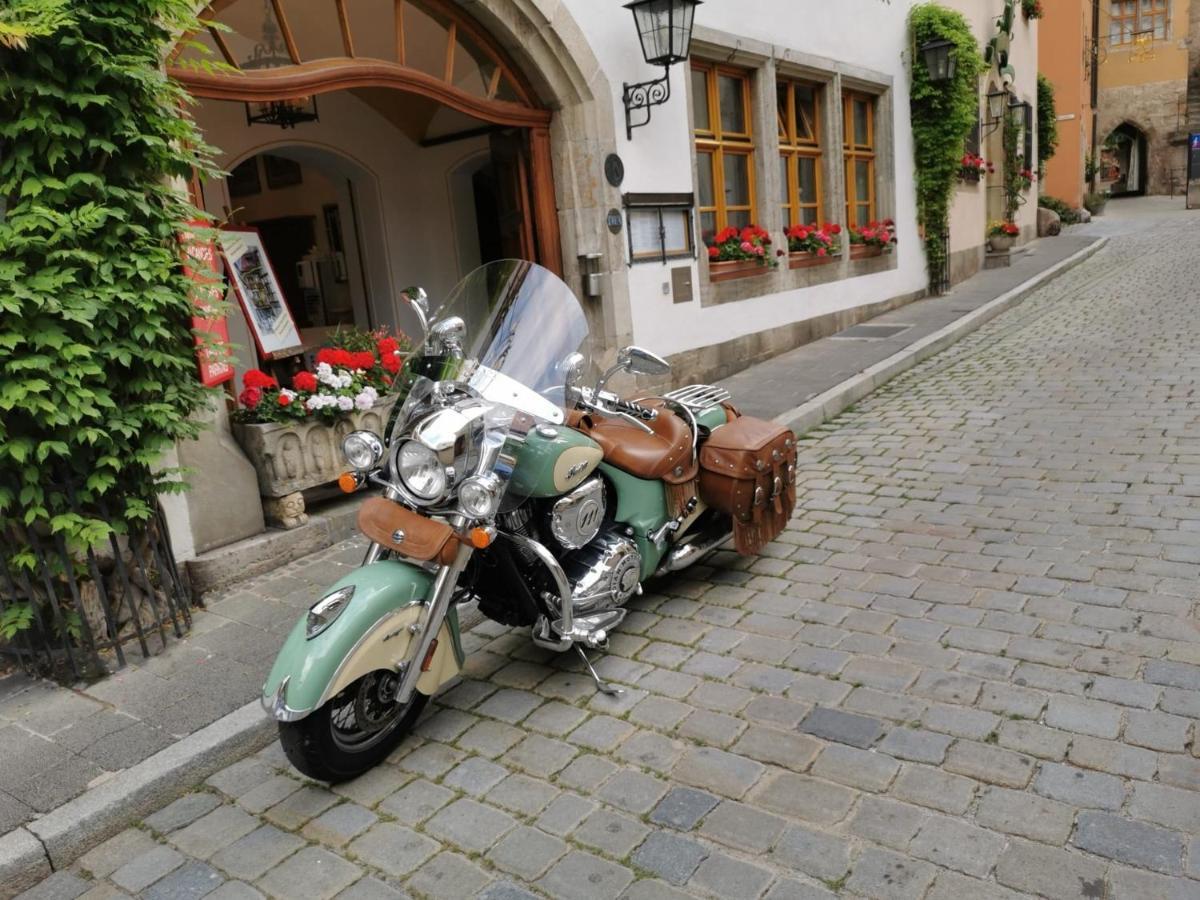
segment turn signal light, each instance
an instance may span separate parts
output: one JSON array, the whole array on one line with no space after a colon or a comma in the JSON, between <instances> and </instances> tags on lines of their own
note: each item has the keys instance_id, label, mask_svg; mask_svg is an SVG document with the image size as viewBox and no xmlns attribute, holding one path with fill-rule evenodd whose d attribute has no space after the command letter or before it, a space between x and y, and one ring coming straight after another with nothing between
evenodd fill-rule
<instances>
[{"instance_id":1,"label":"turn signal light","mask_svg":"<svg viewBox=\"0 0 1200 900\"><path fill-rule=\"evenodd\" d=\"M475 527L469 533L469 539L472 546L476 549L482 550L490 546L493 540L493 534L489 529L481 527Z\"/></svg>"},{"instance_id":2,"label":"turn signal light","mask_svg":"<svg viewBox=\"0 0 1200 900\"><path fill-rule=\"evenodd\" d=\"M434 638L429 647L422 663L421 670L423 672L428 672L431 667L433 658L438 646L438 639Z\"/></svg>"},{"instance_id":3,"label":"turn signal light","mask_svg":"<svg viewBox=\"0 0 1200 900\"><path fill-rule=\"evenodd\" d=\"M359 485L358 480L355 474L351 472L344 472L338 477L337 482L339 487L343 492L348 494L356 491Z\"/></svg>"}]
</instances>

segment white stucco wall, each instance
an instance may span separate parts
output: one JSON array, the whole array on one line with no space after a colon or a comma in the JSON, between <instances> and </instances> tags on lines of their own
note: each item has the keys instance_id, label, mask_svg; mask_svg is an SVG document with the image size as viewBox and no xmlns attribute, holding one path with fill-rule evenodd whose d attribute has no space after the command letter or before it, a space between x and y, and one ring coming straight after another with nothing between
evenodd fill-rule
<instances>
[{"instance_id":1,"label":"white stucco wall","mask_svg":"<svg viewBox=\"0 0 1200 900\"><path fill-rule=\"evenodd\" d=\"M752 5L711 2L697 8L697 32L722 32L729 49L764 44L799 55L812 55L867 69L891 78L894 141L895 217L898 227L898 267L889 271L717 305L702 306L698 293L706 265L692 262L696 299L678 305L662 290L678 260L665 265L642 262L627 269L635 340L663 354L677 353L816 316L923 290L927 281L923 254L917 238L912 180L912 147L908 113L908 77L905 64L907 3L876 0L841 0L832 4L797 3L792 0L758 0ZM632 140L626 140L621 81L641 81L662 74L644 63L630 13L619 6L587 0L563 0L589 39L612 85L618 137L615 149L625 162L626 177L620 192L695 192L687 65L672 67L672 100L654 109L650 125L633 130ZM759 195L759 210L776 201ZM844 221L844 215L829 214L830 221ZM613 191L614 206L620 207L619 192ZM825 151L840 154L840 147L827 146ZM775 235L777 248L783 235Z\"/></svg>"},{"instance_id":2,"label":"white stucco wall","mask_svg":"<svg viewBox=\"0 0 1200 900\"><path fill-rule=\"evenodd\" d=\"M995 164L995 173L982 179L978 183L960 182L956 190L950 213L951 253L979 247L986 241L985 232L989 221L1003 219L1003 158L1001 129L998 125L989 135L985 125L980 154ZM1037 42L1037 20L1024 20L1018 5L1015 17L1009 60L1017 75L1010 91L1018 101L1027 101L1034 106L1036 116ZM967 18L982 51L996 33L996 21L1004 10L1004 0L942 0L946 6L958 10ZM1026 236L1036 236L1036 199L1038 193L1036 183L1025 195L1027 202L1018 209L1015 220ZM1001 78L994 63L980 80L980 114L986 119L986 96L990 87L1000 90ZM1035 122L1033 158L1025 164L1036 170L1036 126Z\"/></svg>"}]
</instances>

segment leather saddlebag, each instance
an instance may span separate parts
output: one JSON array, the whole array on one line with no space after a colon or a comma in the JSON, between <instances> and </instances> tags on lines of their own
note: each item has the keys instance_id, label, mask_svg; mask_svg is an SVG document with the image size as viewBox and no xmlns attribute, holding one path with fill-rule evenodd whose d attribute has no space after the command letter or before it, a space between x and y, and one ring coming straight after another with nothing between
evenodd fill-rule
<instances>
[{"instance_id":1,"label":"leather saddlebag","mask_svg":"<svg viewBox=\"0 0 1200 900\"><path fill-rule=\"evenodd\" d=\"M739 554L754 555L784 530L794 508L796 500L796 439L790 429L772 422L740 415L714 431L700 449L700 497L706 505L730 514L733 520L735 548Z\"/></svg>"}]
</instances>

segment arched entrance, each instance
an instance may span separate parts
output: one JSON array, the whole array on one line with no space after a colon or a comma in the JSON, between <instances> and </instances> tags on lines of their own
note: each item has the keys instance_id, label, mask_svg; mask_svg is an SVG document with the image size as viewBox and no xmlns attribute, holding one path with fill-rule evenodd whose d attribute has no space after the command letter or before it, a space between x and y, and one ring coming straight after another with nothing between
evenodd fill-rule
<instances>
[{"instance_id":1,"label":"arched entrance","mask_svg":"<svg viewBox=\"0 0 1200 900\"><path fill-rule=\"evenodd\" d=\"M1103 187L1107 188L1113 196L1129 196L1145 194L1147 187L1148 155L1146 134L1131 122L1124 122L1112 131L1104 141L1101 152L1099 179Z\"/></svg>"},{"instance_id":2,"label":"arched entrance","mask_svg":"<svg viewBox=\"0 0 1200 900\"><path fill-rule=\"evenodd\" d=\"M277 157L296 167L305 151L315 176L322 167L312 153L328 150L327 159L359 160L358 170L375 176L367 192L344 172L336 174L347 200L338 211L347 237L358 237L352 256L339 249L338 268L360 267L350 284L362 288L353 323L412 325L391 309L397 289L418 282L435 294L446 292L466 271L495 257L531 258L562 274L564 270L550 149L551 114L501 45L450 0L215 0L202 17L220 24L184 39L168 62L169 73L201 101L195 115L208 142L221 150L217 162L229 171L239 166L279 169ZM310 229L307 223L266 218L267 237L281 250L276 265L296 318L303 324L308 287L297 289L291 268ZM224 185L203 185L204 205L219 218L242 224L257 224L279 196L230 196L236 177ZM257 180L264 195L275 195L278 186L261 172ZM362 216L377 198L378 212L366 227ZM470 161L470 180L463 181L464 161Z\"/></svg>"}]
</instances>

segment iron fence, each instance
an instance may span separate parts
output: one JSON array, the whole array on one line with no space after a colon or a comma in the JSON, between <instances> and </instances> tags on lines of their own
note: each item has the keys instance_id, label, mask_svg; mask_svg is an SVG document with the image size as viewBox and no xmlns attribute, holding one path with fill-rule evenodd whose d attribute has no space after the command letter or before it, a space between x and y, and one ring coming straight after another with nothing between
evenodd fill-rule
<instances>
[{"instance_id":1,"label":"iron fence","mask_svg":"<svg viewBox=\"0 0 1200 900\"><path fill-rule=\"evenodd\" d=\"M160 507L150 521L122 536L111 536L106 544L85 549L70 547L62 537L12 521L0 525L0 653L28 671L62 679L92 678L126 666L128 652L147 658L166 648L171 634L180 639L191 626L191 591L176 564L166 520ZM101 506L99 514L109 521L108 509ZM67 488L73 505L75 493Z\"/></svg>"},{"instance_id":2,"label":"iron fence","mask_svg":"<svg viewBox=\"0 0 1200 900\"><path fill-rule=\"evenodd\" d=\"M948 292L951 285L950 234L948 229L941 234L940 238L942 249L940 263L930 267L929 294L933 296L939 296Z\"/></svg>"}]
</instances>

